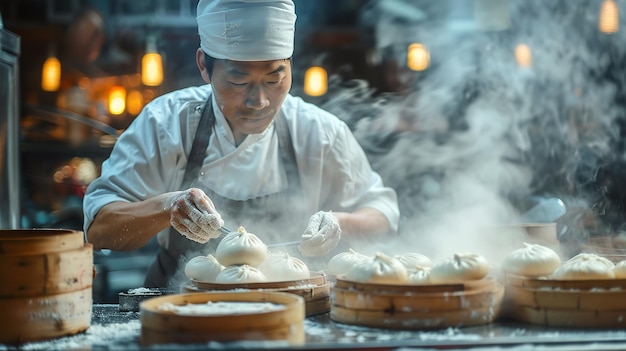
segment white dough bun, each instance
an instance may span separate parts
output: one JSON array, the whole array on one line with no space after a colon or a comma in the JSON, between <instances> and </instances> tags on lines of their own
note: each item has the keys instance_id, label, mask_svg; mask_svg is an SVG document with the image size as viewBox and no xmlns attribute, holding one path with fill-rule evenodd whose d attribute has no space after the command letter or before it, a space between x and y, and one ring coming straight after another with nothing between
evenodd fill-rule
<instances>
[{"instance_id":1,"label":"white dough bun","mask_svg":"<svg viewBox=\"0 0 626 351\"><path fill-rule=\"evenodd\" d=\"M350 248L348 251L339 253L334 256L329 260L327 268L327 273L339 276L344 275L357 263L361 261L369 259L370 257L361 253L357 252Z\"/></svg>"},{"instance_id":2,"label":"white dough bun","mask_svg":"<svg viewBox=\"0 0 626 351\"><path fill-rule=\"evenodd\" d=\"M407 270L401 262L395 258L378 252L375 256L361 261L354 264L350 270L346 273L345 278L352 281L366 283L393 284L402 284L407 282Z\"/></svg>"},{"instance_id":3,"label":"white dough bun","mask_svg":"<svg viewBox=\"0 0 626 351\"><path fill-rule=\"evenodd\" d=\"M471 253L457 253L447 259L434 265L430 271L430 281L434 284L442 284L459 283L467 281L478 280L482 279L489 273L489 266L487 261L483 256Z\"/></svg>"},{"instance_id":4,"label":"white dough bun","mask_svg":"<svg viewBox=\"0 0 626 351\"><path fill-rule=\"evenodd\" d=\"M408 269L413 269L416 267L432 267L433 264L430 258L422 254L418 253L408 252L410 253L399 254L393 256L397 259Z\"/></svg>"},{"instance_id":5,"label":"white dough bun","mask_svg":"<svg viewBox=\"0 0 626 351\"><path fill-rule=\"evenodd\" d=\"M283 252L279 252L277 253L273 253L267 256L263 263L258 267L260 271L264 273L268 281L287 281L309 279L310 277L310 271L305 262L298 258Z\"/></svg>"},{"instance_id":6,"label":"white dough bun","mask_svg":"<svg viewBox=\"0 0 626 351\"><path fill-rule=\"evenodd\" d=\"M581 253L571 258L556 269L552 276L553 279L566 280L583 280L606 279L614 279L615 275L614 270L615 264L611 261L601 256L595 254L585 253Z\"/></svg>"},{"instance_id":7,"label":"white dough bun","mask_svg":"<svg viewBox=\"0 0 626 351\"><path fill-rule=\"evenodd\" d=\"M268 249L266 244L254 234L246 231L244 227L239 227L238 231L227 234L220 242L217 247L215 255L216 259L224 266L239 265L248 265L256 267L264 261L268 254Z\"/></svg>"},{"instance_id":8,"label":"white dough bun","mask_svg":"<svg viewBox=\"0 0 626 351\"><path fill-rule=\"evenodd\" d=\"M507 273L529 277L542 277L551 275L561 264L560 256L554 250L543 245L524 243L524 247L515 250L506 256L502 264L502 269Z\"/></svg>"},{"instance_id":9,"label":"white dough bun","mask_svg":"<svg viewBox=\"0 0 626 351\"><path fill-rule=\"evenodd\" d=\"M187 262L185 266L184 271L185 275L190 279L202 282L214 282L218 274L223 270L224 266L219 263L215 258L215 257L209 254L205 256L198 256L194 257Z\"/></svg>"},{"instance_id":10,"label":"white dough bun","mask_svg":"<svg viewBox=\"0 0 626 351\"><path fill-rule=\"evenodd\" d=\"M227 266L217 275L216 279L216 283L227 284L234 284L253 283L266 282L267 280L264 274L258 269L252 266L243 264L245 265L237 265Z\"/></svg>"}]
</instances>

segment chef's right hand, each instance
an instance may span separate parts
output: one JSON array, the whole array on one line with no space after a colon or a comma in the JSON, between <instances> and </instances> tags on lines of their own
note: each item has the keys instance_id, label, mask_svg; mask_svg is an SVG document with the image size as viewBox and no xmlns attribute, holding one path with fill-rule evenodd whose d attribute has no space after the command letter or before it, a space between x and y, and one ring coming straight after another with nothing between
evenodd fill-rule
<instances>
[{"instance_id":1,"label":"chef's right hand","mask_svg":"<svg viewBox=\"0 0 626 351\"><path fill-rule=\"evenodd\" d=\"M189 239L199 243L207 243L209 239L218 237L220 234L220 228L224 223L211 200L202 190L195 188L191 188L183 191L174 192L164 201L164 210L170 214L170 225L181 234Z\"/></svg>"}]
</instances>

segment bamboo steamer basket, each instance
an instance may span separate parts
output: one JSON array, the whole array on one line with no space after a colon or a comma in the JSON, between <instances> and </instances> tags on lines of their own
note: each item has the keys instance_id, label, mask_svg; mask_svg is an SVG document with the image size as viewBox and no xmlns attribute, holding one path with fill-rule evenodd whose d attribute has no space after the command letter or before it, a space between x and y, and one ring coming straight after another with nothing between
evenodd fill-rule
<instances>
[{"instance_id":1,"label":"bamboo steamer basket","mask_svg":"<svg viewBox=\"0 0 626 351\"><path fill-rule=\"evenodd\" d=\"M457 284L419 285L401 285L362 283L347 281L338 276L331 304L330 318L338 322L371 327L394 329L427 329L481 325L493 322L499 314L504 292L504 286L493 279L486 279Z\"/></svg>"},{"instance_id":2,"label":"bamboo steamer basket","mask_svg":"<svg viewBox=\"0 0 626 351\"><path fill-rule=\"evenodd\" d=\"M626 279L574 280L531 279L518 276L506 275L506 292L505 297L506 313L510 318L520 321L535 324L558 327L591 328L613 328L626 326Z\"/></svg>"},{"instance_id":3,"label":"bamboo steamer basket","mask_svg":"<svg viewBox=\"0 0 626 351\"><path fill-rule=\"evenodd\" d=\"M298 280L269 282L234 284L204 282L191 279L189 284L183 286L182 292L190 293L194 292L239 291L243 290L277 292L282 292L291 293L300 296L304 299L306 317L326 313L330 311L330 307L331 283L327 282L327 275L317 272L311 272L310 278Z\"/></svg>"},{"instance_id":4,"label":"bamboo steamer basket","mask_svg":"<svg viewBox=\"0 0 626 351\"><path fill-rule=\"evenodd\" d=\"M305 339L303 323L305 317L303 297L292 294L279 292L249 291L247 292L210 292L166 295L145 300L140 305L141 336L140 340L141 344L146 345L169 343L202 343L210 341L226 342L248 340L283 340L292 345L303 344ZM284 305L285 309L278 310L217 315L184 315L160 309L163 304L170 303L179 306L190 304L204 304L210 301L215 302L269 302Z\"/></svg>"},{"instance_id":5,"label":"bamboo steamer basket","mask_svg":"<svg viewBox=\"0 0 626 351\"><path fill-rule=\"evenodd\" d=\"M19 229L15 230L0 230L0 279L3 283L0 287L0 307L4 317L0 321L0 343L13 344L42 340L74 334L88 329L91 323L92 301L92 289L94 270L92 245L84 243L83 233L79 231L59 229Z\"/></svg>"}]
</instances>

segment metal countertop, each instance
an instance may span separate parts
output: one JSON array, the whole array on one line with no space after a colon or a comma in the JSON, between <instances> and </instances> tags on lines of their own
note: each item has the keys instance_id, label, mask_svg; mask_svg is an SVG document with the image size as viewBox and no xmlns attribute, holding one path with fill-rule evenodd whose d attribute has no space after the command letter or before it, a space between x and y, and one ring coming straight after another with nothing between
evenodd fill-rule
<instances>
[{"instance_id":1,"label":"metal countertop","mask_svg":"<svg viewBox=\"0 0 626 351\"><path fill-rule=\"evenodd\" d=\"M453 350L564 350L626 350L626 330L605 330L557 329L506 321L481 326L421 331L378 329L337 323L331 320L328 313L307 318L304 322L306 341L304 345L298 346L289 345L281 341L258 342L254 341L227 343L210 342L205 344L184 345L178 344L143 347L139 344L141 325L138 312L121 312L118 304L94 304L91 325L87 331L74 335L41 342L33 342L14 347L0 344L0 350L211 350L215 349L238 350L262 349L281 350L434 350L440 349Z\"/></svg>"}]
</instances>

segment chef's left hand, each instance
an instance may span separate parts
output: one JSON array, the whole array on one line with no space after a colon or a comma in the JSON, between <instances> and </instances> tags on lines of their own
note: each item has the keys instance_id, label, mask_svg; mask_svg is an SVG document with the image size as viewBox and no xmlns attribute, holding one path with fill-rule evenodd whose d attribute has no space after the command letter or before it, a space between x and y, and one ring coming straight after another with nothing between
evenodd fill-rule
<instances>
[{"instance_id":1,"label":"chef's left hand","mask_svg":"<svg viewBox=\"0 0 626 351\"><path fill-rule=\"evenodd\" d=\"M305 256L321 256L328 253L335 248L336 248L340 240L342 232L337 219L331 212L320 211L311 216L307 227L302 237L302 242L299 246L300 252Z\"/></svg>"}]
</instances>

